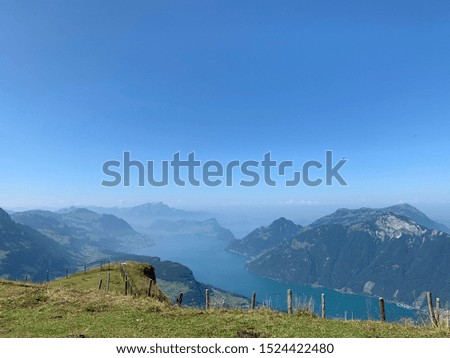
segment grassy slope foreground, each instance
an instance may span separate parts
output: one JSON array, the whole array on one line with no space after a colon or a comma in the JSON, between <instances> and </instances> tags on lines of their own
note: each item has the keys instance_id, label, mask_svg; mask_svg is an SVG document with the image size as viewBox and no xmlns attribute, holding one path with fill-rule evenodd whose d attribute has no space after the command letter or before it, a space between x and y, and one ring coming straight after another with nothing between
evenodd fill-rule
<instances>
[{"instance_id":1,"label":"grassy slope foreground","mask_svg":"<svg viewBox=\"0 0 450 358\"><path fill-rule=\"evenodd\" d=\"M154 292L157 297L153 298L143 297L135 298L123 295L124 287L118 266L111 266L110 292L97 288L100 278L105 282L107 272L96 269L46 284L30 284L7 281L0 281L0 337L450 337L448 329L442 328L419 327L369 321L353 321L323 320L307 314L299 314L289 315L264 309L251 312L239 309L212 309L208 311L198 309L174 307L158 288ZM144 291L147 280L144 276L138 277L142 267L128 262L127 269L138 287Z\"/></svg>"}]
</instances>

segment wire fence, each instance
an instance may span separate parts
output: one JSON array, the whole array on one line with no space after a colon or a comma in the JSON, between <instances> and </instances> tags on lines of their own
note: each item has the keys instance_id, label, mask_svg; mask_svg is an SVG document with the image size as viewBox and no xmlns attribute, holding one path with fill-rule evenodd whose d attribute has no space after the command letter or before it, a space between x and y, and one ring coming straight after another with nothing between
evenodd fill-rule
<instances>
[{"instance_id":1,"label":"wire fence","mask_svg":"<svg viewBox=\"0 0 450 358\"><path fill-rule=\"evenodd\" d=\"M279 292L275 292L271 295L266 294L264 298L259 302L256 301L256 292L254 292L251 299L247 307L249 311L262 308L271 309L292 313L301 311L324 318L350 320L354 320L354 312L350 309L345 309L342 300L332 300L331 305L327 303L325 294L321 295L320 305L316 303L312 296L297 294L294 295L292 290L289 289L284 297ZM83 264L67 266L63 268L54 268L32 274L25 274L23 280L15 279L18 281L33 282L37 283L44 282L49 282L55 279L67 277L74 274L87 271L97 267L101 269L110 270L113 262L109 260L99 260ZM442 323L449 327L450 314L449 303L441 304L438 297L435 304L431 299L431 293L428 293L428 309L417 309L415 320L410 317L406 317L399 319L405 323L423 323L428 320L434 327ZM366 304L366 309L367 313L364 319L371 320L378 319L383 322L388 321L398 321L398 318L391 305L386 306L383 297L378 299L377 307L373 307L376 298L372 297L367 297ZM123 263L118 263L121 276L124 282L124 295L129 294L134 297L138 297L142 295L142 290L139 289ZM218 306L210 301L211 293L206 289L204 305L198 304L199 307L206 309ZM178 306L182 306L183 293L181 292L174 300ZM284 309L280 307L280 301L284 301L286 305ZM341 316L335 313L343 308ZM332 315L327 314L331 307ZM390 318L395 316L395 320Z\"/></svg>"},{"instance_id":2,"label":"wire fence","mask_svg":"<svg viewBox=\"0 0 450 358\"><path fill-rule=\"evenodd\" d=\"M36 283L47 282L51 281L55 279L66 277L76 273L85 272L90 269L97 267L104 268L110 268L111 264L111 260L99 260L83 264L75 265L69 265L64 267L58 268L49 268L45 270L35 272L28 274L28 273L23 275L23 278L18 277L14 278L19 281L32 282Z\"/></svg>"}]
</instances>

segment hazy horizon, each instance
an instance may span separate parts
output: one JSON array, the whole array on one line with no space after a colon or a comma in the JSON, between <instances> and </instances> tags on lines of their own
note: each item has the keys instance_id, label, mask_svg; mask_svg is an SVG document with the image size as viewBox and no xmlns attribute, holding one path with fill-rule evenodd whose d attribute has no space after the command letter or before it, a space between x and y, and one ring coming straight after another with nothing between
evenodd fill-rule
<instances>
[{"instance_id":1,"label":"hazy horizon","mask_svg":"<svg viewBox=\"0 0 450 358\"><path fill-rule=\"evenodd\" d=\"M133 204L111 205L97 205L93 204L85 205L68 205L56 207L35 206L25 207L0 207L6 210L17 212L32 210L42 210L57 211L65 208L76 207L93 208L91 207L114 208L124 208L160 202L172 208L189 211L201 211L209 213L212 215L219 215L231 217L239 217L251 220L254 219L258 222L255 227L262 223L268 224L272 221L280 217L284 217L298 224L307 225L320 218L342 208L351 209L358 209L363 207L374 208L381 208L401 204L409 204L415 207L430 218L447 225L450 225L450 218L448 213L450 212L450 205L442 204L441 208L431 205L415 205L411 203L393 203L375 206L371 205L357 206L333 204L327 205L323 205L312 203L307 203L299 204L297 203L274 205L269 204L263 205L255 203L237 206L217 207L208 206L204 207L189 205L182 205L172 204L161 201L151 202L147 201Z\"/></svg>"}]
</instances>

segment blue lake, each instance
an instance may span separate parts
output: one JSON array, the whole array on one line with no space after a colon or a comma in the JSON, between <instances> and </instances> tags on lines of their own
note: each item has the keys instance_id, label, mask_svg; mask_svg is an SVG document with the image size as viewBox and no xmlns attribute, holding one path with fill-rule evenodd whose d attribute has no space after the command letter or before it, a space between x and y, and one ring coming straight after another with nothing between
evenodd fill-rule
<instances>
[{"instance_id":1,"label":"blue lake","mask_svg":"<svg viewBox=\"0 0 450 358\"><path fill-rule=\"evenodd\" d=\"M250 298L252 293L256 291L258 303L265 303L276 309L286 310L287 289L292 289L293 297L298 299L302 304L312 299L316 313L320 311L321 293L325 294L328 317L342 318L346 315L348 319L379 319L379 304L377 298L351 294L345 294L325 288L299 285L285 284L263 278L249 272L245 269L246 258L229 252L225 250L226 243L216 240L202 239L190 237L173 237L156 240L156 245L134 253L151 256L157 256L164 260L171 260L184 264L192 270L197 280ZM396 321L402 318L417 318L417 311L386 302L385 308L387 321Z\"/></svg>"}]
</instances>

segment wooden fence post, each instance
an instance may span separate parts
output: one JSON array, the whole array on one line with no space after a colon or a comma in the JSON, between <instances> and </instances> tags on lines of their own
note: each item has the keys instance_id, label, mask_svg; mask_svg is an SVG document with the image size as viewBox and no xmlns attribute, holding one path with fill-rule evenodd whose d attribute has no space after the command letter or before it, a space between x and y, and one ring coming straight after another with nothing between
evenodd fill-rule
<instances>
[{"instance_id":1,"label":"wooden fence post","mask_svg":"<svg viewBox=\"0 0 450 358\"><path fill-rule=\"evenodd\" d=\"M436 311L435 309L436 316L436 320L439 325L440 317L440 298L436 298Z\"/></svg>"},{"instance_id":2,"label":"wooden fence post","mask_svg":"<svg viewBox=\"0 0 450 358\"><path fill-rule=\"evenodd\" d=\"M29 281L28 280L28 275L26 275L25 278L25 282Z\"/></svg>"},{"instance_id":3,"label":"wooden fence post","mask_svg":"<svg viewBox=\"0 0 450 358\"><path fill-rule=\"evenodd\" d=\"M448 305L448 302L446 302L445 307L444 314L445 312L446 323L446 327L449 328L449 324L450 312ZM444 319L444 316L441 318Z\"/></svg>"},{"instance_id":4,"label":"wooden fence post","mask_svg":"<svg viewBox=\"0 0 450 358\"><path fill-rule=\"evenodd\" d=\"M427 292L427 297L429 312L431 323L435 326L437 326L438 325L434 311L433 306L432 296L431 292Z\"/></svg>"},{"instance_id":5,"label":"wooden fence post","mask_svg":"<svg viewBox=\"0 0 450 358\"><path fill-rule=\"evenodd\" d=\"M386 320L385 313L385 309L384 300L381 296L379 299L380 315L380 320L381 322L385 322Z\"/></svg>"},{"instance_id":6,"label":"wooden fence post","mask_svg":"<svg viewBox=\"0 0 450 358\"><path fill-rule=\"evenodd\" d=\"M104 260L100 261L100 270L104 269L103 268L103 261Z\"/></svg>"},{"instance_id":7,"label":"wooden fence post","mask_svg":"<svg viewBox=\"0 0 450 358\"><path fill-rule=\"evenodd\" d=\"M86 263L84 266L84 274L86 274Z\"/></svg>"},{"instance_id":8,"label":"wooden fence post","mask_svg":"<svg viewBox=\"0 0 450 358\"><path fill-rule=\"evenodd\" d=\"M292 302L292 291L293 290L289 289L287 291L287 302L288 310L288 314L292 314L293 313Z\"/></svg>"},{"instance_id":9,"label":"wooden fence post","mask_svg":"<svg viewBox=\"0 0 450 358\"><path fill-rule=\"evenodd\" d=\"M446 302L446 310L447 318L446 316L447 330L449 327L449 321L450 315L450 311L448 307L448 305Z\"/></svg>"},{"instance_id":10,"label":"wooden fence post","mask_svg":"<svg viewBox=\"0 0 450 358\"><path fill-rule=\"evenodd\" d=\"M66 273L65 277L67 280L68 276L68 268L66 268Z\"/></svg>"},{"instance_id":11,"label":"wooden fence post","mask_svg":"<svg viewBox=\"0 0 450 358\"><path fill-rule=\"evenodd\" d=\"M147 296L150 297L151 297L152 285L153 281L150 277L149 279L148 287Z\"/></svg>"},{"instance_id":12,"label":"wooden fence post","mask_svg":"<svg viewBox=\"0 0 450 358\"><path fill-rule=\"evenodd\" d=\"M326 319L326 313L325 298L325 294L322 293L321 298L322 315L322 319Z\"/></svg>"},{"instance_id":13,"label":"wooden fence post","mask_svg":"<svg viewBox=\"0 0 450 358\"><path fill-rule=\"evenodd\" d=\"M108 272L107 275L106 290L106 292L109 292L110 282L110 272Z\"/></svg>"},{"instance_id":14,"label":"wooden fence post","mask_svg":"<svg viewBox=\"0 0 450 358\"><path fill-rule=\"evenodd\" d=\"M125 275L125 285L124 289L125 297L128 293L128 275Z\"/></svg>"},{"instance_id":15,"label":"wooden fence post","mask_svg":"<svg viewBox=\"0 0 450 358\"><path fill-rule=\"evenodd\" d=\"M251 307L250 308L252 312L255 308L256 304L256 292L254 292L252 294L251 303Z\"/></svg>"},{"instance_id":16,"label":"wooden fence post","mask_svg":"<svg viewBox=\"0 0 450 358\"><path fill-rule=\"evenodd\" d=\"M183 298L183 294L184 293L180 292L178 297L176 301L177 301L178 308L179 307L183 306L182 305Z\"/></svg>"},{"instance_id":17,"label":"wooden fence post","mask_svg":"<svg viewBox=\"0 0 450 358\"><path fill-rule=\"evenodd\" d=\"M210 298L209 289L206 289L205 294L205 309L208 310L209 310L210 306Z\"/></svg>"},{"instance_id":18,"label":"wooden fence post","mask_svg":"<svg viewBox=\"0 0 450 358\"><path fill-rule=\"evenodd\" d=\"M100 278L98 286L99 291L100 290L102 286L102 278Z\"/></svg>"}]
</instances>

